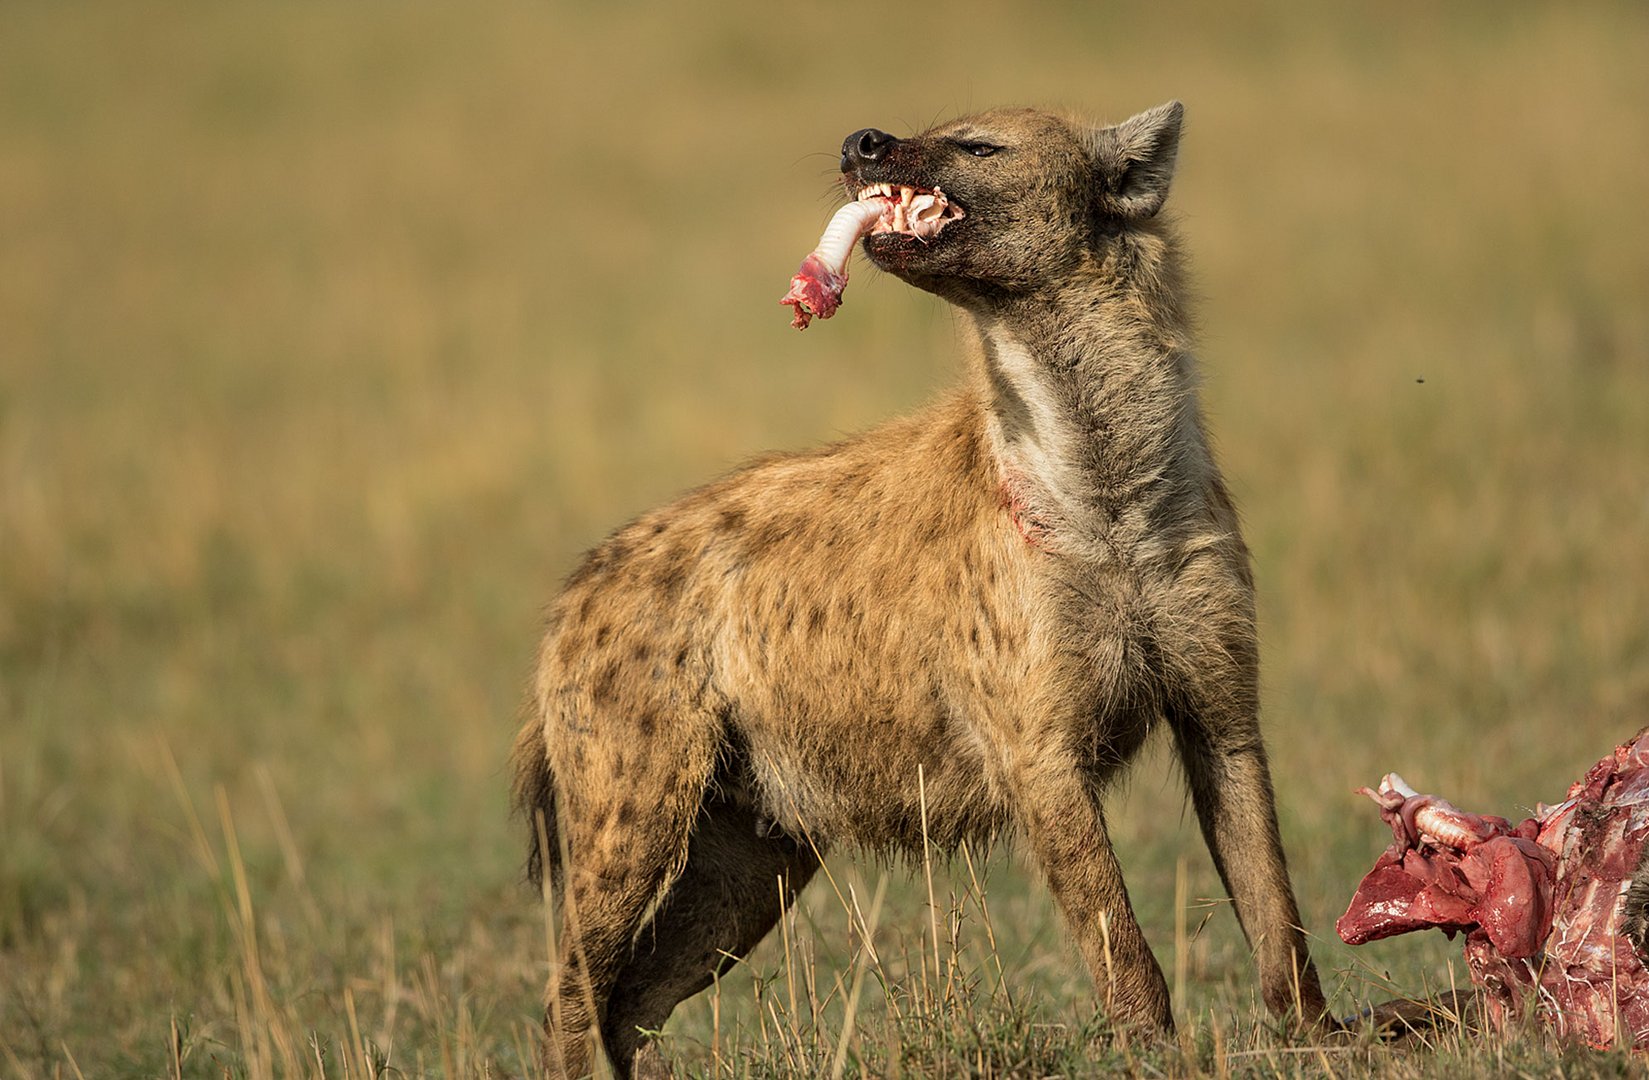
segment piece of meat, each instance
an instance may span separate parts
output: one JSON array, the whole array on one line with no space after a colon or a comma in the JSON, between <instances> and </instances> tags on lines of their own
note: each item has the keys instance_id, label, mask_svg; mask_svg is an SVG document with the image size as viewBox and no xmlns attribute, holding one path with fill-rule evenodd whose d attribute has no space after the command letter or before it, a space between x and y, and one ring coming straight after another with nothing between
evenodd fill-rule
<instances>
[{"instance_id":1,"label":"piece of meat","mask_svg":"<svg viewBox=\"0 0 1649 1080\"><path fill-rule=\"evenodd\" d=\"M792 327L805 330L813 317L830 318L840 304L848 279L848 264L854 246L861 237L872 233L897 232L924 242L932 241L947 224L964 216L962 209L948 200L943 191L880 183L867 186L856 199L840 208L832 217L813 252L804 259L780 303L794 308Z\"/></svg>"},{"instance_id":2,"label":"piece of meat","mask_svg":"<svg viewBox=\"0 0 1649 1080\"><path fill-rule=\"evenodd\" d=\"M1596 764L1559 805L1538 807L1536 815L1514 826L1504 818L1466 813L1433 796L1418 794L1391 773L1376 792L1365 789L1393 830L1393 841L1363 880L1336 928L1343 940L1355 945L1430 926L1465 935L1465 953L1472 980L1480 987L1490 1020L1500 1026L1532 1007L1555 1032L1606 1048L1620 1038L1635 1047L1649 1047L1649 973L1644 964L1649 916L1649 728Z\"/></svg>"},{"instance_id":3,"label":"piece of meat","mask_svg":"<svg viewBox=\"0 0 1649 1080\"><path fill-rule=\"evenodd\" d=\"M1359 789L1378 804L1393 833L1393 841L1359 887L1346 914L1336 924L1342 939L1354 945L1435 925L1452 933L1480 926L1505 955L1525 957L1536 953L1550 919L1551 866L1549 857L1532 843L1532 829L1519 836L1506 818L1462 812L1443 799L1415 792L1394 772L1383 779L1378 790Z\"/></svg>"},{"instance_id":4,"label":"piece of meat","mask_svg":"<svg viewBox=\"0 0 1649 1080\"><path fill-rule=\"evenodd\" d=\"M873 227L885 210L879 201L854 201L843 206L831 219L814 251L805 258L791 281L789 290L780 302L795 308L791 326L805 330L812 317L831 318L839 305L848 280L848 264L854 244Z\"/></svg>"}]
</instances>

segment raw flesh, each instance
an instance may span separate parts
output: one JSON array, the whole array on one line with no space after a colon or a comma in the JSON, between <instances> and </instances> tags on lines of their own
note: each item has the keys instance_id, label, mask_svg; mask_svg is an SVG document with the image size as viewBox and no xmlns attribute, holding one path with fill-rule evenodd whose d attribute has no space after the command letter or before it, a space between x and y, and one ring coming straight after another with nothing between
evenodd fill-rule
<instances>
[{"instance_id":1,"label":"raw flesh","mask_svg":"<svg viewBox=\"0 0 1649 1080\"><path fill-rule=\"evenodd\" d=\"M833 216L814 251L805 258L780 303L794 308L792 327L805 330L813 317L830 318L839 306L848 280L848 263L854 246L861 237L874 233L897 232L925 243L932 240L948 223L964 216L962 208L949 201L941 189L927 190L883 183L864 187L857 199L840 208Z\"/></svg>"},{"instance_id":2,"label":"raw flesh","mask_svg":"<svg viewBox=\"0 0 1649 1080\"><path fill-rule=\"evenodd\" d=\"M853 246L860 237L868 233L883 213L883 207L877 202L855 201L845 205L834 215L814 251L807 256L791 281L789 290L780 303L794 307L793 328L806 329L812 317L831 318L839 305L848 279L848 263Z\"/></svg>"},{"instance_id":3,"label":"raw flesh","mask_svg":"<svg viewBox=\"0 0 1649 1080\"><path fill-rule=\"evenodd\" d=\"M1433 796L1415 793L1393 773L1375 790L1364 789L1393 830L1393 841L1362 881L1336 930L1353 946L1429 926L1465 935L1465 953L1471 978L1481 990L1490 1021L1499 1027L1531 1010L1554 1031L1600 1048L1614 1045L1617 1037L1633 1047L1649 1047L1649 970L1644 965L1645 932L1649 925L1649 873L1643 873L1649 827L1649 728L1598 762L1557 806L1538 806L1536 815L1514 825L1504 818L1466 813Z\"/></svg>"}]
</instances>

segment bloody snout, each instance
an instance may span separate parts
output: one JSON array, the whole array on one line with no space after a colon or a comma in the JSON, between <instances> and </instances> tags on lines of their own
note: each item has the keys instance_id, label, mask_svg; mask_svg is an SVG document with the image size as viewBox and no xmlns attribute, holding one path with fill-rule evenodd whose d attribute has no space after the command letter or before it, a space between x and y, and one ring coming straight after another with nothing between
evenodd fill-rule
<instances>
[{"instance_id":1,"label":"bloody snout","mask_svg":"<svg viewBox=\"0 0 1649 1080\"><path fill-rule=\"evenodd\" d=\"M842 148L841 171L845 173L850 172L864 164L878 162L885 158L891 148L898 140L893 136L874 128L865 128L850 134L844 141Z\"/></svg>"}]
</instances>

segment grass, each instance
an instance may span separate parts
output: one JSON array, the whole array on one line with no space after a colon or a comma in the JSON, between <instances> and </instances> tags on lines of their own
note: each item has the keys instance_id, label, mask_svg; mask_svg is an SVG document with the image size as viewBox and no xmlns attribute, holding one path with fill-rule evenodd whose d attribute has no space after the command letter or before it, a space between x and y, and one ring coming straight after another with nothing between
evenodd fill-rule
<instances>
[{"instance_id":1,"label":"grass","mask_svg":"<svg viewBox=\"0 0 1649 1080\"><path fill-rule=\"evenodd\" d=\"M939 302L862 270L840 319L795 336L775 299L829 211L835 144L867 123L901 131L970 107L1019 100L1072 105L1113 119L1177 95L1190 117L1174 196L1203 291L1205 397L1259 562L1269 743L1296 885L1338 1008L1465 980L1455 947L1434 935L1345 950L1331 925L1380 844L1378 819L1347 792L1393 768L1462 805L1510 815L1557 794L1593 760L1649 720L1649 279L1646 15L1634 5L1512 9L1480 3L1269 13L1196 5L1008 12L967 0L892 21L833 10L782 17L766 6L325 4L78 7L23 0L0 10L0 1074L11 1076L501 1075L525 1072L546 959L541 905L519 881L520 836L505 820L506 754L542 603L578 552L630 515L765 448L809 446L915 405L953 376L955 327ZM1329 1073L1336 1075L1614 1075L1630 1061L1447 1025L1432 1046L1316 1045L1275 1030L1256 1005L1249 962L1160 746L1113 801L1113 831L1146 929L1175 985L1183 1038L1176 1046L1127 1046L1105 1030L1047 896L1009 852L934 867L934 909L923 876L840 860L747 966L677 1012L661 1046L691 1074Z\"/></svg>"}]
</instances>

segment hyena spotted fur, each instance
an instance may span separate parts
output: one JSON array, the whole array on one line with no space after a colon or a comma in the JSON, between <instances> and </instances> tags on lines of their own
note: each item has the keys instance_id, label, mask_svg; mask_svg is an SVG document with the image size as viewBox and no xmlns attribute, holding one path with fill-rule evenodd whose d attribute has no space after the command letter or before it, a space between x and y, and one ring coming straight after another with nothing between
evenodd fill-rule
<instances>
[{"instance_id":1,"label":"hyena spotted fur","mask_svg":"<svg viewBox=\"0 0 1649 1080\"><path fill-rule=\"evenodd\" d=\"M1103 792L1158 725L1171 732L1207 844L1253 950L1267 1006L1318 1020L1325 1008L1287 875L1259 722L1254 593L1249 557L1199 409L1180 254L1161 210L1174 168L1183 110L1173 102L1107 128L1023 108L983 112L901 140L870 128L848 136L841 162L849 197L875 182L943 190L966 214L926 243L894 232L866 237L864 250L878 267L957 306L978 333L964 384L923 412L818 451L768 457L624 526L589 554L550 606L531 715L515 743L516 796L562 887L560 953L547 994L545 1062L556 1075L585 1075L601 1050L628 1076L643 1035L766 934L830 848L921 851L924 794L929 842L943 849L1014 827L1041 870L1118 1023L1162 1031L1173 1024L1167 986L1136 921L1107 832Z\"/></svg>"}]
</instances>

